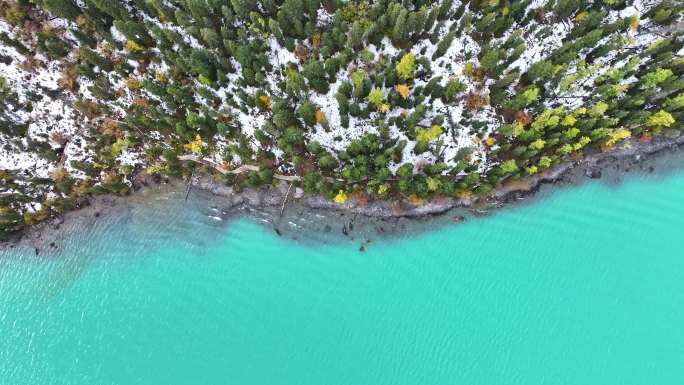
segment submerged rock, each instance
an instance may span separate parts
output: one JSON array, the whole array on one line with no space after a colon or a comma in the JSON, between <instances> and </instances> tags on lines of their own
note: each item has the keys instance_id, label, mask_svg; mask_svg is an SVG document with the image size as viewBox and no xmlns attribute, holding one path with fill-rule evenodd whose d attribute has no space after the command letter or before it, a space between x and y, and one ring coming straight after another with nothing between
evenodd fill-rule
<instances>
[{"instance_id":1,"label":"submerged rock","mask_svg":"<svg viewBox=\"0 0 684 385\"><path fill-rule=\"evenodd\" d=\"M294 191L294 198L299 199L303 197L304 195L304 191L302 188L296 187Z\"/></svg>"},{"instance_id":2,"label":"submerged rock","mask_svg":"<svg viewBox=\"0 0 684 385\"><path fill-rule=\"evenodd\" d=\"M593 179L600 179L602 176L602 172L600 169L594 168L587 168L585 172L585 175L590 178Z\"/></svg>"}]
</instances>

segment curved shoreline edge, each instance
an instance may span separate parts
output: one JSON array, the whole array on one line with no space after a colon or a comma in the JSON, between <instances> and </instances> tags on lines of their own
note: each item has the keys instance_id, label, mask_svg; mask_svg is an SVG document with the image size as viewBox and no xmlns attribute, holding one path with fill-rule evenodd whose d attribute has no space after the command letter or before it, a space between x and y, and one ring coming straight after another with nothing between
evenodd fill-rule
<instances>
[{"instance_id":1,"label":"curved shoreline edge","mask_svg":"<svg viewBox=\"0 0 684 385\"><path fill-rule=\"evenodd\" d=\"M192 178L192 187L218 198L225 214L254 212L267 214L267 220L280 236L279 224L284 212L294 207L300 208L284 216L297 217L303 210L328 212L337 215L321 216L321 231L330 231L326 221L339 225L341 216L347 214L366 218L367 222L385 223L402 220L423 223L419 228L426 228L424 221L433 221L438 227L437 218L443 218L442 222L462 222L465 218L460 211L453 219L443 220L453 210L468 210L477 217L512 202L516 202L536 195L542 186L578 182L586 178L600 179L612 167L628 160L634 164L642 164L668 150L680 152L684 150L684 134L674 138L658 138L649 143L634 140L626 141L619 147L606 152L595 153L580 159L568 161L529 178L509 182L494 189L493 193L484 200L474 196L470 199L457 199L445 197L437 197L417 206L405 200L387 201L359 201L351 198L344 204L338 204L322 196L306 196L301 189L292 188L288 195L289 183L283 182L276 186L267 188L247 189L237 192L231 187L221 183L208 173L201 173ZM145 201L151 195L185 189L180 180L168 180L163 182L140 172L135 179L132 193L128 196L100 195L91 197L84 206L33 226L17 234L16 238L0 243L0 249L21 245L36 249L36 255L46 247L56 247L55 243L67 237L69 233L68 224L82 218L88 218L89 223L94 223L101 215L113 213L124 203L134 200ZM619 170L619 165L617 173L624 173L629 169Z\"/></svg>"},{"instance_id":2,"label":"curved shoreline edge","mask_svg":"<svg viewBox=\"0 0 684 385\"><path fill-rule=\"evenodd\" d=\"M345 204L338 204L322 196L306 196L300 188L288 196L289 183L281 182L275 187L255 189L247 189L236 193L233 188L216 181L210 174L204 174L194 177L191 185L217 196L225 197L230 208L237 208L247 206L257 209L282 206L287 197L289 204L295 201L310 209L342 211L374 218L391 218L404 217L411 218L438 215L455 208L488 209L535 194L543 184L554 184L572 172L577 172L578 176L585 176L596 179L601 178L602 170L617 161L632 158L636 163L667 149L678 149L684 145L684 134L674 138L659 138L647 143L637 140L626 141L619 147L606 152L595 153L580 159L568 161L528 178L509 182L495 188L492 194L484 199L474 196L467 199L456 199L448 197L434 197L420 205L415 205L406 200L386 200L361 201L350 198Z\"/></svg>"}]
</instances>

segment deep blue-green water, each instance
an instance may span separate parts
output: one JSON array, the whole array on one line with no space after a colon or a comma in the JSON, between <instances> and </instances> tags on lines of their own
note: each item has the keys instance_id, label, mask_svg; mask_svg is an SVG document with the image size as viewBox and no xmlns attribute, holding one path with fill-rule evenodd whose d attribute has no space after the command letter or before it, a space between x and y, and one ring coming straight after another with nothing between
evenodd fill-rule
<instances>
[{"instance_id":1,"label":"deep blue-green water","mask_svg":"<svg viewBox=\"0 0 684 385\"><path fill-rule=\"evenodd\" d=\"M161 200L100 218L91 228L76 228L57 253L35 256L32 249L0 251L0 385L211 384L329 384L334 385L439 384L684 384L684 172L658 177L629 177L618 187L595 181L568 188L535 202L504 209L491 216L394 239L374 240L363 253L349 240L330 245L290 240L248 218L220 221L208 217L200 202L181 204L178 199Z\"/></svg>"}]
</instances>

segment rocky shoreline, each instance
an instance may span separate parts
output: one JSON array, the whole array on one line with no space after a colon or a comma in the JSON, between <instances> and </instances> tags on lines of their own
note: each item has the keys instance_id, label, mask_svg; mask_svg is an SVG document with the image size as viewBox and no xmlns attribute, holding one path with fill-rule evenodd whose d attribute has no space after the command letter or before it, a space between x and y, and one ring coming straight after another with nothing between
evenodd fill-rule
<instances>
[{"instance_id":1,"label":"rocky shoreline","mask_svg":"<svg viewBox=\"0 0 684 385\"><path fill-rule=\"evenodd\" d=\"M623 160L635 164L666 149L678 149L684 145L684 134L674 138L661 138L648 143L637 140L631 140L610 151L592 154L584 158L566 162L524 180L512 181L496 188L490 197L482 200L475 196L467 199L456 199L448 197L436 197L420 205L415 205L406 200L370 201L360 201L352 198L343 204L338 204L322 196L306 196L300 188L293 188L288 195L288 183L282 182L274 187L255 189L247 189L239 192L214 180L211 175L205 174L194 177L192 183L194 187L207 191L212 194L226 198L226 204L231 208L249 208L261 210L271 207L282 207L287 196L287 204L297 203L310 209L342 211L374 218L392 218L403 217L412 218L439 215L455 208L467 208L475 210L485 210L532 195L544 184L554 184L568 177L568 182L586 177L594 179L601 179L604 169Z\"/></svg>"},{"instance_id":2,"label":"rocky shoreline","mask_svg":"<svg viewBox=\"0 0 684 385\"><path fill-rule=\"evenodd\" d=\"M228 216L247 212L272 226L276 233L297 239L299 231L340 232L347 238L361 242L361 251L371 238L380 234L391 234L437 227L447 223L462 222L469 216L481 216L507 204L536 196L542 188L559 185L576 184L587 178L618 179L632 168L638 167L644 172L654 172L654 167L648 162L657 160L660 154L669 150L683 159L684 134L675 138L660 138L649 143L633 140L626 142L612 151L592 154L584 158L567 162L525 180L513 181L496 188L488 199L458 199L439 197L420 205L414 205L407 201L359 201L352 198L342 205L333 202L321 196L306 196L301 189L291 187L285 181L274 187L255 189L246 189L239 192L215 180L210 174L202 173L193 177L191 194L210 195L222 214ZM178 180L164 180L141 173L134 180L133 193L126 197L105 195L91 197L86 206L34 226L21 234L14 240L0 244L0 248L21 245L34 248L37 255L46 249L57 248L60 241L69 235L69 223L80 221L85 229L96 222L101 215L113 214L124 204L136 204L169 192L185 195L185 185Z\"/></svg>"}]
</instances>

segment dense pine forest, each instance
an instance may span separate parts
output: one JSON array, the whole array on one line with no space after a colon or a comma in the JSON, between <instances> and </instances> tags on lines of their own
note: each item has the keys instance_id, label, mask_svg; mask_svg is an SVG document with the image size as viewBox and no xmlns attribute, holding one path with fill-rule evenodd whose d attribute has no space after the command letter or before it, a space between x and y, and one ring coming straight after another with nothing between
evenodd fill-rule
<instances>
[{"instance_id":1,"label":"dense pine forest","mask_svg":"<svg viewBox=\"0 0 684 385\"><path fill-rule=\"evenodd\" d=\"M343 205L349 199L408 200L417 206L435 197L486 197L496 186L544 172L563 162L637 141L679 136L684 124L684 2L673 0L471 0L413 1L269 0L0 0L0 237L83 204L94 193L126 194L136 173L184 178L201 169L238 190L276 184L283 179L311 194L320 194Z\"/></svg>"}]
</instances>

